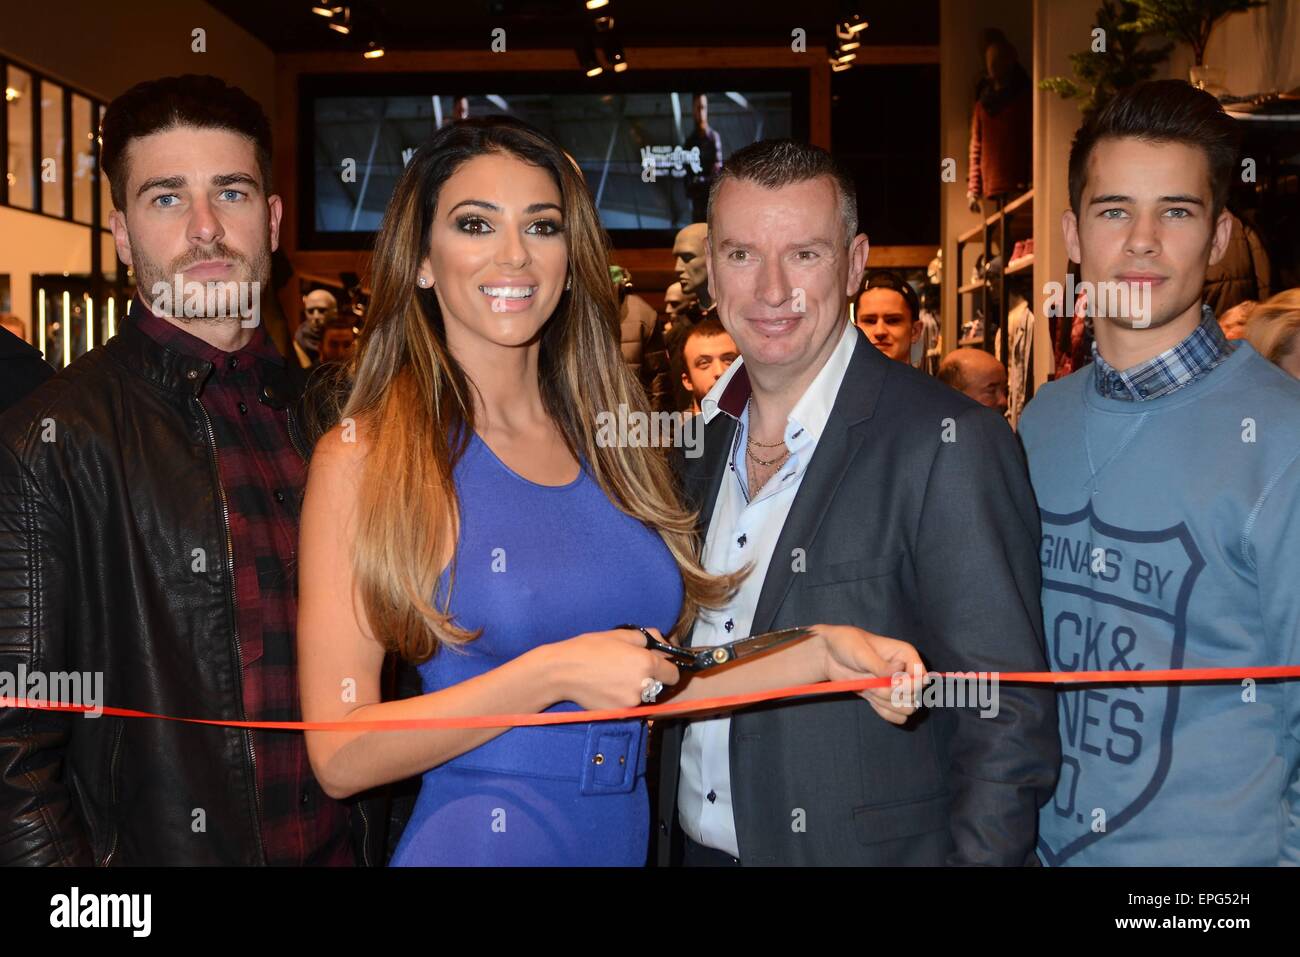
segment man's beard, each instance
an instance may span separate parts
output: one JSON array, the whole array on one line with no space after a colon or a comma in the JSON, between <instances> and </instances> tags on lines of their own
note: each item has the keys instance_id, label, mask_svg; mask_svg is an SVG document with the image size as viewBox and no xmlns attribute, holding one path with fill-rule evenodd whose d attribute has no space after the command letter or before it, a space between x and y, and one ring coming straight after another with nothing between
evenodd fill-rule
<instances>
[{"instance_id":1,"label":"man's beard","mask_svg":"<svg viewBox=\"0 0 1300 957\"><path fill-rule=\"evenodd\" d=\"M255 283L252 294L255 302L260 296L260 290L270 273L270 246L264 246L253 261L219 240L209 245L193 249L172 261L165 270L147 256L132 242L131 246L137 289L157 313L155 290L159 285L174 287L177 275L181 275L182 289L172 289L165 301L172 304L171 308L162 312L179 322L219 322L243 319L237 310L242 300L241 284ZM220 260L234 265L233 275L227 280L186 280L183 275L185 270L199 263ZM188 295L190 283L196 283L204 289L201 299Z\"/></svg>"}]
</instances>

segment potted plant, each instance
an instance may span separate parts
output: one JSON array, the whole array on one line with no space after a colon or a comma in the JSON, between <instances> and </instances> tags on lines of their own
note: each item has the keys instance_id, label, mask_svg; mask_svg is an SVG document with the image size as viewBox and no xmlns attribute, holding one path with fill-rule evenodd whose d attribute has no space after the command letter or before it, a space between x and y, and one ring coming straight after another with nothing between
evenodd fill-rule
<instances>
[{"instance_id":1,"label":"potted plant","mask_svg":"<svg viewBox=\"0 0 1300 957\"><path fill-rule=\"evenodd\" d=\"M1094 48L1069 55L1074 77L1058 76L1045 78L1038 83L1041 89L1056 92L1066 99L1079 99L1084 120L1101 108L1120 91L1152 77L1159 63L1166 59L1173 47L1171 43L1155 48L1142 48L1146 34L1125 28L1137 16L1137 4L1131 0L1104 0L1096 13L1095 27L1101 30L1109 45L1103 49Z\"/></svg>"},{"instance_id":2,"label":"potted plant","mask_svg":"<svg viewBox=\"0 0 1300 957\"><path fill-rule=\"evenodd\" d=\"M1195 63L1190 72L1191 83L1203 89L1221 91L1225 73L1224 68L1207 66L1204 59L1210 36L1217 22L1227 15L1265 5L1266 0L1136 0L1137 15L1134 21L1120 29L1161 34L1173 40L1186 42L1191 48Z\"/></svg>"}]
</instances>

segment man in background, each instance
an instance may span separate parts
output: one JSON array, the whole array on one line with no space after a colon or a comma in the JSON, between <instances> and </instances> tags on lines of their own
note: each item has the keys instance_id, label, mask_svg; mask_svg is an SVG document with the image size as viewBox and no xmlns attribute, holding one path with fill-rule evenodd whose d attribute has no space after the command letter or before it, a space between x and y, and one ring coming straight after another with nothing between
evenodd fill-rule
<instances>
[{"instance_id":1,"label":"man in background","mask_svg":"<svg viewBox=\"0 0 1300 957\"><path fill-rule=\"evenodd\" d=\"M300 365L304 368L312 368L320 363L320 344L322 335L326 325L338 317L338 305L336 297L326 289L315 289L303 297L304 320L298 327L294 336L295 352Z\"/></svg>"},{"instance_id":2,"label":"man in background","mask_svg":"<svg viewBox=\"0 0 1300 957\"><path fill-rule=\"evenodd\" d=\"M336 318L325 325L322 335L320 346L320 364L345 361L351 356L358 336L356 329L347 318Z\"/></svg>"},{"instance_id":3,"label":"man in background","mask_svg":"<svg viewBox=\"0 0 1300 957\"><path fill-rule=\"evenodd\" d=\"M905 280L891 272L879 272L870 276L857 299L854 314L855 321L875 347L890 359L911 365L912 346L919 340L922 328L919 318L919 300L914 290Z\"/></svg>"},{"instance_id":4,"label":"man in background","mask_svg":"<svg viewBox=\"0 0 1300 957\"><path fill-rule=\"evenodd\" d=\"M682 384L691 397L690 413L694 414L700 412L700 401L727 370L738 355L736 344L716 317L710 317L692 327L686 334L680 359Z\"/></svg>"},{"instance_id":5,"label":"man in background","mask_svg":"<svg viewBox=\"0 0 1300 957\"><path fill-rule=\"evenodd\" d=\"M697 223L705 222L709 189L722 164L722 146L720 136L708 123L708 100L706 94L698 93L693 96L694 129L685 140L684 147L688 151L698 146L700 154L700 173L687 172L687 193L692 203L692 219Z\"/></svg>"},{"instance_id":6,"label":"man in background","mask_svg":"<svg viewBox=\"0 0 1300 957\"><path fill-rule=\"evenodd\" d=\"M940 364L937 375L941 381L985 406L1005 414L1008 407L1008 381L1006 369L993 355L978 348L963 347L950 352Z\"/></svg>"},{"instance_id":7,"label":"man in background","mask_svg":"<svg viewBox=\"0 0 1300 957\"><path fill-rule=\"evenodd\" d=\"M664 317L665 331L671 331L672 324L685 306L686 301L681 282L677 281L668 286L664 294Z\"/></svg>"}]
</instances>

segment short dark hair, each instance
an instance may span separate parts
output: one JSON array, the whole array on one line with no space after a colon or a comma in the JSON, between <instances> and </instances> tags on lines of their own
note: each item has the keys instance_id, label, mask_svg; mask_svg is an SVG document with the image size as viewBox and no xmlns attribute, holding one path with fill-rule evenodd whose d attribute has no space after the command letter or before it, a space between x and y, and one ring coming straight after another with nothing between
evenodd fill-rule
<instances>
[{"instance_id":1,"label":"short dark hair","mask_svg":"<svg viewBox=\"0 0 1300 957\"><path fill-rule=\"evenodd\" d=\"M701 337L712 337L729 334L719 319L715 316L708 316L690 327L682 338L681 345L683 353L686 345L692 338Z\"/></svg>"},{"instance_id":2,"label":"short dark hair","mask_svg":"<svg viewBox=\"0 0 1300 957\"><path fill-rule=\"evenodd\" d=\"M1075 137L1069 158L1069 189L1071 208L1078 217L1092 150L1103 139L1131 137L1158 143L1177 142L1202 149L1207 156L1213 197L1213 215L1217 216L1226 204L1237 159L1241 133L1237 122L1226 114L1214 96L1181 80L1160 80L1140 83L1122 91L1080 128Z\"/></svg>"},{"instance_id":3,"label":"short dark hair","mask_svg":"<svg viewBox=\"0 0 1300 957\"><path fill-rule=\"evenodd\" d=\"M910 322L919 321L920 306L918 297L912 286L901 277L895 273L887 271L877 271L868 276L854 301L855 306L865 292L872 289L887 289L892 290L900 294L904 300L910 313Z\"/></svg>"},{"instance_id":4,"label":"short dark hair","mask_svg":"<svg viewBox=\"0 0 1300 957\"><path fill-rule=\"evenodd\" d=\"M109 103L102 122L101 166L108 177L115 209L125 210L128 173L125 155L131 140L182 126L228 130L253 139L264 193L272 193L271 176L272 136L270 122L259 104L241 89L229 85L215 76L190 74L141 82Z\"/></svg>"},{"instance_id":5,"label":"short dark hair","mask_svg":"<svg viewBox=\"0 0 1300 957\"><path fill-rule=\"evenodd\" d=\"M828 152L818 147L786 139L759 141L739 149L725 161L709 192L707 214L711 234L715 201L722 184L731 179L752 181L767 189L775 189L825 176L830 177L837 192L841 216L846 230L845 247L850 246L858 228L856 187L852 178Z\"/></svg>"}]
</instances>

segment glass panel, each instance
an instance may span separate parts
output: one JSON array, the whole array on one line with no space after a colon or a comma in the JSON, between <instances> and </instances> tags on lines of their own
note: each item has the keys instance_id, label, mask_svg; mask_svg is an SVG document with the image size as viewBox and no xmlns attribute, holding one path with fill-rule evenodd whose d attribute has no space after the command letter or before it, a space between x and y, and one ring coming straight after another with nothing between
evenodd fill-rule
<instances>
[{"instance_id":1,"label":"glass panel","mask_svg":"<svg viewBox=\"0 0 1300 957\"><path fill-rule=\"evenodd\" d=\"M7 72L5 92L9 139L6 161L6 174L8 179L10 204L19 208L32 209L33 205L35 175L33 158L31 113L32 79L29 73L9 65Z\"/></svg>"},{"instance_id":2,"label":"glass panel","mask_svg":"<svg viewBox=\"0 0 1300 957\"><path fill-rule=\"evenodd\" d=\"M90 100L74 94L72 98L72 128L74 161L73 180L73 216L78 222L90 223L92 219L92 200L94 184L94 139L96 132L91 120L92 113Z\"/></svg>"},{"instance_id":3,"label":"glass panel","mask_svg":"<svg viewBox=\"0 0 1300 957\"><path fill-rule=\"evenodd\" d=\"M67 174L63 167L63 88L44 79L40 84L41 96L41 140L39 169L43 212L57 216L65 215L63 177Z\"/></svg>"}]
</instances>

